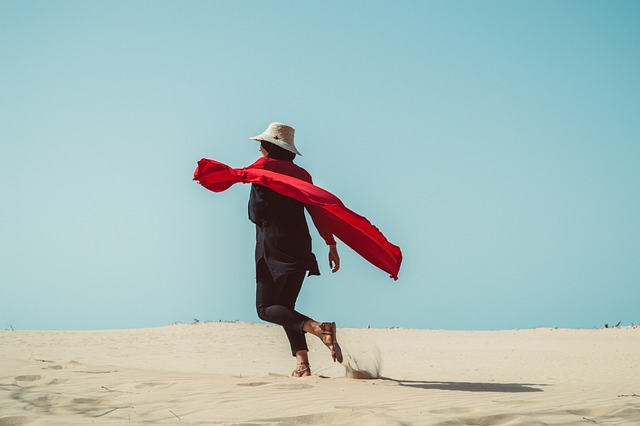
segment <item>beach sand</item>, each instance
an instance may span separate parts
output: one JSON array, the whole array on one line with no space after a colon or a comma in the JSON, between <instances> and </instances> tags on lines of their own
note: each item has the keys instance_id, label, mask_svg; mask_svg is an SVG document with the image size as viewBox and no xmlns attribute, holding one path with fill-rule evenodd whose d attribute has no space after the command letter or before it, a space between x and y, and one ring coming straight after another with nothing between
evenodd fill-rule
<instances>
[{"instance_id":1,"label":"beach sand","mask_svg":"<svg viewBox=\"0 0 640 426\"><path fill-rule=\"evenodd\" d=\"M332 362L328 351L316 337L308 336L313 377L289 378L294 365L282 328L260 324L235 322L176 325L151 329L92 331L0 331L0 425L172 424L179 425L403 425L640 425L640 327L631 327L587 330L545 329L502 331L446 331L403 329L339 329L337 334L347 358L372 371L380 367L381 378L372 380L346 378L344 366Z\"/></svg>"}]
</instances>

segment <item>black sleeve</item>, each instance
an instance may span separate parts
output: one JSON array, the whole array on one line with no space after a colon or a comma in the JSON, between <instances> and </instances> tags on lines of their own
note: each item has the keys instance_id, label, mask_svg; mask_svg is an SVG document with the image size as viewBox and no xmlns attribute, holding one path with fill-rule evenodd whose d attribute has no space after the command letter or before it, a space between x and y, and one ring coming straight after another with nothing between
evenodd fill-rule
<instances>
[{"instance_id":1,"label":"black sleeve","mask_svg":"<svg viewBox=\"0 0 640 426\"><path fill-rule=\"evenodd\" d=\"M267 209L268 203L266 198L265 189L261 185L252 184L251 187L249 202L248 207L248 214L249 218L253 223L258 224L264 224L267 219Z\"/></svg>"}]
</instances>

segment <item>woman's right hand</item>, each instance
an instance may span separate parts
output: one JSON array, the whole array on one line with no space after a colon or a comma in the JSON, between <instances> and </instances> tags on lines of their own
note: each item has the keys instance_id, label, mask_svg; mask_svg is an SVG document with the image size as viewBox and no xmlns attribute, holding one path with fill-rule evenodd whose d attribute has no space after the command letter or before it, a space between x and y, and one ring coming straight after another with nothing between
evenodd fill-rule
<instances>
[{"instance_id":1,"label":"woman's right hand","mask_svg":"<svg viewBox=\"0 0 640 426\"><path fill-rule=\"evenodd\" d=\"M338 254L336 244L331 244L333 245L329 245L329 253L328 255L329 263L332 273L333 273L337 272L340 268L340 258Z\"/></svg>"}]
</instances>

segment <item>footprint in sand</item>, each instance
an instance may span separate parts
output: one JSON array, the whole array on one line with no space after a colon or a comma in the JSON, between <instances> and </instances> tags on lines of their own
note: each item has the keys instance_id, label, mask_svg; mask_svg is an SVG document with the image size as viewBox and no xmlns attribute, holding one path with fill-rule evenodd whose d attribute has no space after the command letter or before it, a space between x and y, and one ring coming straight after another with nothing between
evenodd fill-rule
<instances>
[{"instance_id":1,"label":"footprint in sand","mask_svg":"<svg viewBox=\"0 0 640 426\"><path fill-rule=\"evenodd\" d=\"M94 370L81 371L79 372L90 374L102 374L115 373L119 371L120 370L106 370L108 369L102 370L96 370L98 369Z\"/></svg>"},{"instance_id":2,"label":"footprint in sand","mask_svg":"<svg viewBox=\"0 0 640 426\"><path fill-rule=\"evenodd\" d=\"M23 376L19 376L15 377L15 381L24 381L29 382L42 379L40 375L21 375Z\"/></svg>"},{"instance_id":3,"label":"footprint in sand","mask_svg":"<svg viewBox=\"0 0 640 426\"><path fill-rule=\"evenodd\" d=\"M61 365L53 365L45 368L48 368L46 369L58 370L62 370L64 367Z\"/></svg>"},{"instance_id":4,"label":"footprint in sand","mask_svg":"<svg viewBox=\"0 0 640 426\"><path fill-rule=\"evenodd\" d=\"M142 383L135 386L136 389L147 389L151 390L160 389L164 389L169 387L175 385L175 383L169 382L149 382L145 383Z\"/></svg>"},{"instance_id":5,"label":"footprint in sand","mask_svg":"<svg viewBox=\"0 0 640 426\"><path fill-rule=\"evenodd\" d=\"M241 386L254 387L267 385L271 384L268 382L251 382L247 383L239 383L236 385Z\"/></svg>"},{"instance_id":6,"label":"footprint in sand","mask_svg":"<svg viewBox=\"0 0 640 426\"><path fill-rule=\"evenodd\" d=\"M314 387L308 384L302 383L288 384L290 383L282 383L260 382L248 382L246 383L237 383L238 386L253 387L265 386L269 386L273 387L277 389L291 390L308 389Z\"/></svg>"},{"instance_id":7,"label":"footprint in sand","mask_svg":"<svg viewBox=\"0 0 640 426\"><path fill-rule=\"evenodd\" d=\"M45 411L50 412L54 408L64 406L69 402L69 398L63 395L57 394L53 394L49 395L43 395L35 397L29 399L29 406L26 408L29 410L41 411Z\"/></svg>"},{"instance_id":8,"label":"footprint in sand","mask_svg":"<svg viewBox=\"0 0 640 426\"><path fill-rule=\"evenodd\" d=\"M97 404L101 402L100 400L91 398L73 398L71 401L72 404Z\"/></svg>"},{"instance_id":9,"label":"footprint in sand","mask_svg":"<svg viewBox=\"0 0 640 426\"><path fill-rule=\"evenodd\" d=\"M18 426L27 425L35 423L37 419L31 417L25 416L9 416L7 417L0 417L0 426Z\"/></svg>"},{"instance_id":10,"label":"footprint in sand","mask_svg":"<svg viewBox=\"0 0 640 426\"><path fill-rule=\"evenodd\" d=\"M42 379L42 376L38 375L22 375L14 378L14 383L18 386L24 387L25 386L29 386L33 385L33 382L37 381Z\"/></svg>"},{"instance_id":11,"label":"footprint in sand","mask_svg":"<svg viewBox=\"0 0 640 426\"><path fill-rule=\"evenodd\" d=\"M293 390L308 389L313 387L314 386L308 384L302 383L297 383L295 384L274 384L274 387L278 389L289 390Z\"/></svg>"}]
</instances>

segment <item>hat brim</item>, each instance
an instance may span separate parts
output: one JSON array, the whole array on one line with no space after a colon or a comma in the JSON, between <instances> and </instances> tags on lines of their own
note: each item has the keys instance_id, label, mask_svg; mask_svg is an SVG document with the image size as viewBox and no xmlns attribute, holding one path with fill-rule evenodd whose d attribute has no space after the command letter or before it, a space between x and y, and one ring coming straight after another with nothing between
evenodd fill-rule
<instances>
[{"instance_id":1,"label":"hat brim","mask_svg":"<svg viewBox=\"0 0 640 426\"><path fill-rule=\"evenodd\" d=\"M256 136L248 138L249 140L264 141L271 143L297 155L302 155L297 149L294 144L287 144L280 140L274 138L268 135L261 134L261 135Z\"/></svg>"}]
</instances>

